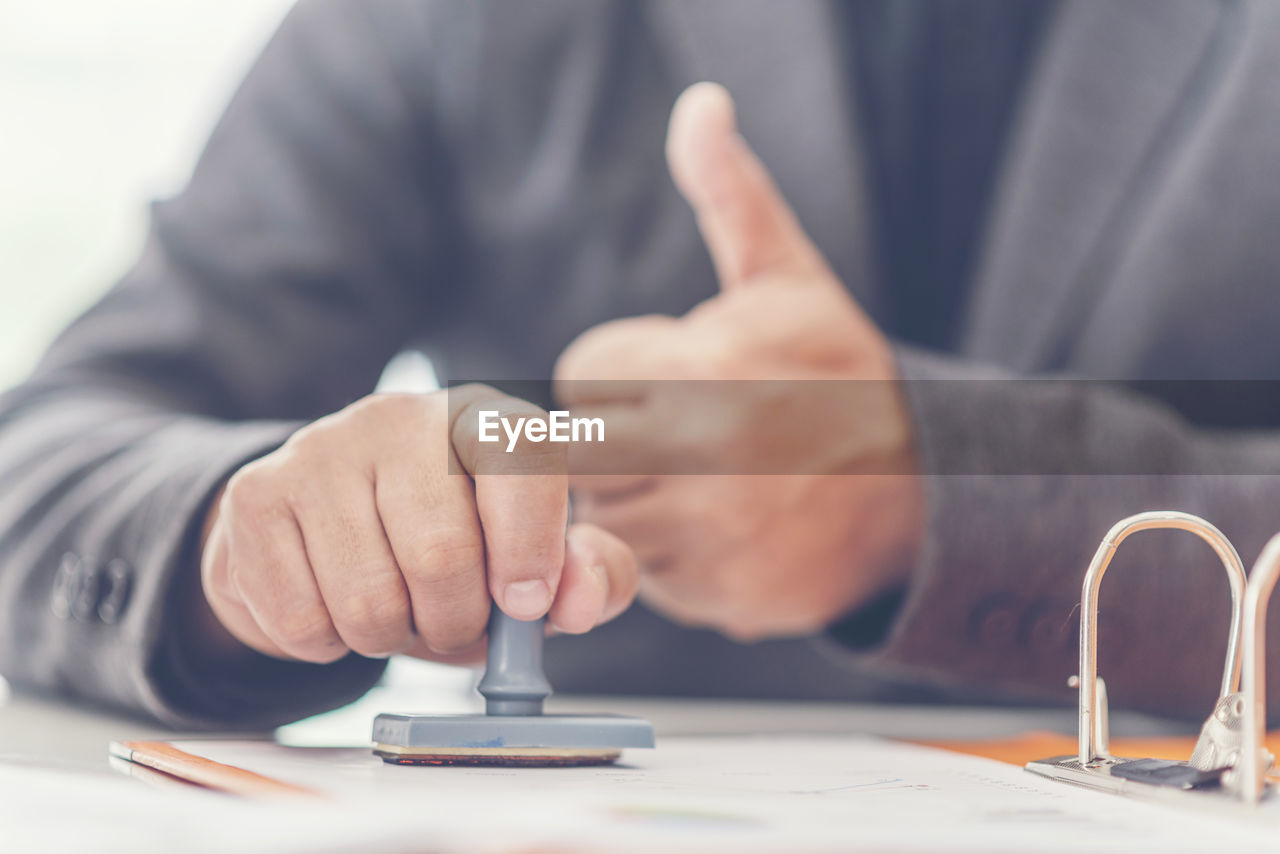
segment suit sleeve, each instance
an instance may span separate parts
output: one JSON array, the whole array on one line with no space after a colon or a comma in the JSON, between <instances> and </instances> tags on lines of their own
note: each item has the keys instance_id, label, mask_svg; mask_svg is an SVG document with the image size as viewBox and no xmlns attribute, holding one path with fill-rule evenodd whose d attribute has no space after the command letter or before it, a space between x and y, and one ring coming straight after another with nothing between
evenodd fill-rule
<instances>
[{"instance_id":1,"label":"suit sleeve","mask_svg":"<svg viewBox=\"0 0 1280 854\"><path fill-rule=\"evenodd\" d=\"M925 477L929 522L918 566L888 630L874 649L859 652L872 665L951 684L970 696L979 688L996 697L1069 704L1075 696L1065 683L1078 669L1079 602L1085 569L1106 532L1121 518L1147 510L1179 510L1204 517L1231 538L1248 568L1267 539L1280 529L1280 436L1196 427L1155 396L1118 386L1066 378L1032 379L905 349L898 355ZM1101 586L1099 615L1099 674L1106 678L1112 705L1203 720L1211 711L1224 663L1230 615L1228 583L1217 556L1196 536L1175 530L1137 533L1122 544ZM1280 668L1280 625L1271 620L1268 652L1273 672ZM1280 714L1280 694L1275 676L1269 679L1271 716ZM1266 394L1260 384L1234 384L1233 393Z\"/></svg>"},{"instance_id":2,"label":"suit sleeve","mask_svg":"<svg viewBox=\"0 0 1280 854\"><path fill-rule=\"evenodd\" d=\"M184 192L154 206L149 237L135 269L59 338L28 381L0 398L0 672L18 684L142 713L181 727L269 727L358 697L379 677L383 664L354 656L324 667L258 657L231 672L202 672L172 624L171 604L198 577L197 529L211 496L236 467L275 448L300 425L370 392L389 356L437 321L424 307L444 305L433 285L447 276L440 215L448 171L431 131L429 93L392 65L394 41L415 40L415 53L429 50L425 22L386 18L387 4L325 0L302 3L287 17L224 112Z\"/></svg>"}]
</instances>

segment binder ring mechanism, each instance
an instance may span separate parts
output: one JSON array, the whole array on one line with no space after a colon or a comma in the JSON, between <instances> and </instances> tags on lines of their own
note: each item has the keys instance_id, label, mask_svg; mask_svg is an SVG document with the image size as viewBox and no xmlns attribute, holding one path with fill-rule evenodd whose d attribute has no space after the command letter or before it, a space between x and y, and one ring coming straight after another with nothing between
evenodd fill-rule
<instances>
[{"instance_id":1,"label":"binder ring mechanism","mask_svg":"<svg viewBox=\"0 0 1280 854\"><path fill-rule=\"evenodd\" d=\"M1269 792L1267 773L1275 760L1264 746L1266 720L1265 629L1267 606L1280 574L1280 534L1273 536L1262 551L1248 580L1236 549L1214 525L1194 515L1173 511L1149 511L1120 520L1104 537L1085 574L1082 590L1078 677L1072 677L1068 684L1079 689L1078 755L1054 757L1029 763L1027 769L1042 776L1106 791L1142 797L1181 800L1192 793L1205 802L1239 801L1249 805L1258 804ZM1199 537L1212 547L1227 574L1232 606L1226 657L1217 703L1203 726L1191 758L1184 762L1146 758L1121 758L1110 755L1105 682L1097 675L1097 617L1100 583L1119 546L1133 533L1158 529L1184 530Z\"/></svg>"}]
</instances>

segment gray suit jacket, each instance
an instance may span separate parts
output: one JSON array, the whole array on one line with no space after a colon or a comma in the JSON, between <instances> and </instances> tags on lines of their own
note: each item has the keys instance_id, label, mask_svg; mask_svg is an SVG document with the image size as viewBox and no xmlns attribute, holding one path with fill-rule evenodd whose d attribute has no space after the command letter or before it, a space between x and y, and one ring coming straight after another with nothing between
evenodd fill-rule
<instances>
[{"instance_id":1,"label":"gray suit jacket","mask_svg":"<svg viewBox=\"0 0 1280 854\"><path fill-rule=\"evenodd\" d=\"M136 269L60 337L31 379L0 401L0 670L19 682L148 713L181 726L272 724L356 697L377 678L381 664L353 657L326 668L266 660L237 673L201 673L178 642L167 609L196 575L195 526L211 494L236 466L273 448L299 425L369 392L386 360L402 347L422 347L447 378L545 378L562 347L588 326L623 315L685 312L717 287L690 213L667 180L661 145L671 101L692 80L718 79L737 96L744 131L857 301L881 319L887 302L870 257L853 92L829 2L541 0L537 3L311 0L292 13L232 101L185 192L155 206L153 232ZM1208 385L1119 386L1018 380L1051 372L1120 380L1272 380L1280 366L1280 304L1272 289L1280 264L1280 5L1227 0L1067 0L1051 23L1012 132L957 353L899 352L929 484L929 537L897 618L877 644L856 649L824 637L738 645L706 632L680 629L639 607L586 639L556 639L547 656L553 681L563 690L844 698L918 693L1071 702L1064 681L1075 669L1075 606L1086 561L1113 520L1142 508L1181 508L1216 520L1249 560L1280 523L1280 410L1257 385L1206 408ZM1145 534L1120 553L1103 592L1101 668L1117 704L1201 717L1209 711L1226 638L1227 591L1206 547L1186 535Z\"/></svg>"}]
</instances>

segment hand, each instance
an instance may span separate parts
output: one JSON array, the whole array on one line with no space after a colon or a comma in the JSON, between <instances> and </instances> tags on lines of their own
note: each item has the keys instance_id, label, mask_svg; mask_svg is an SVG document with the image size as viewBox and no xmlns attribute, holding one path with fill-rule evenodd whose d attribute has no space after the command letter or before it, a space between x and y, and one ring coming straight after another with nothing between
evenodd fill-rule
<instances>
[{"instance_id":1,"label":"hand","mask_svg":"<svg viewBox=\"0 0 1280 854\"><path fill-rule=\"evenodd\" d=\"M201 572L203 599L219 627L240 643L270 656L329 663L352 651L376 658L399 652L436 660L468 661L480 658L492 598L508 615L525 620L547 616L554 629L577 634L619 614L635 595L636 569L632 552L614 537L591 525L566 526L568 491L563 446L522 443L511 456L502 447L476 443L477 409L493 409L514 415L544 415L537 408L479 385L426 395L374 395L298 431L279 450L243 467L231 478L207 519ZM228 638L207 637L208 643L225 645Z\"/></svg>"},{"instance_id":2,"label":"hand","mask_svg":"<svg viewBox=\"0 0 1280 854\"><path fill-rule=\"evenodd\" d=\"M714 627L741 639L813 632L907 577L923 524L923 501L915 467L910 426L896 383L897 370L887 341L852 299L803 230L764 167L737 131L732 101L721 86L700 83L686 91L673 108L666 153L676 184L694 210L720 280L721 292L681 318L653 316L612 321L584 332L562 355L556 367L557 394L576 411L603 417L610 430L606 449L577 448L573 472L611 470L609 475L574 475L576 518L601 525L632 545L642 563L641 598L683 623ZM653 382L666 380L775 380L779 382L725 383L716 403L707 403L707 383ZM714 418L681 418L694 409ZM681 475L682 471L731 473ZM611 452L606 462L592 456Z\"/></svg>"}]
</instances>

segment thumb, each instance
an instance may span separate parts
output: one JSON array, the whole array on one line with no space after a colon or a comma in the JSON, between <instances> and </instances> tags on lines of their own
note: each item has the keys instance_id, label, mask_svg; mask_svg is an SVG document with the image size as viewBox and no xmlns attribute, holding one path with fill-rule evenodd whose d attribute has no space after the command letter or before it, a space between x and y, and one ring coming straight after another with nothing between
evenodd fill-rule
<instances>
[{"instance_id":1,"label":"thumb","mask_svg":"<svg viewBox=\"0 0 1280 854\"><path fill-rule=\"evenodd\" d=\"M805 233L761 161L738 132L733 101L727 90L719 84L705 82L692 85L677 100L672 111L665 150L675 185L693 208L724 290L737 287L764 273L805 273L826 267L820 254Z\"/></svg>"}]
</instances>

